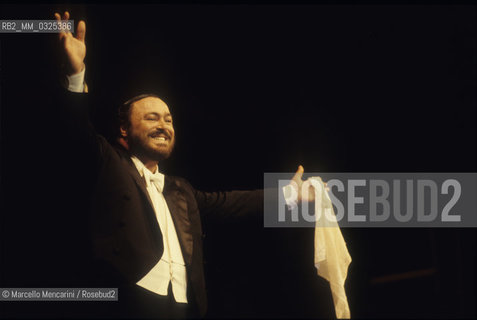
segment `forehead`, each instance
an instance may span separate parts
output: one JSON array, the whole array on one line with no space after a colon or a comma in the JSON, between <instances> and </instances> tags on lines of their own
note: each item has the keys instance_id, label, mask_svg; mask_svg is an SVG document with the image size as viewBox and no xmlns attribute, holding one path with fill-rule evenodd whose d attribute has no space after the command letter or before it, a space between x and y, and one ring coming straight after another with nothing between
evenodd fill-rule
<instances>
[{"instance_id":1,"label":"forehead","mask_svg":"<svg viewBox=\"0 0 477 320\"><path fill-rule=\"evenodd\" d=\"M171 113L166 103L160 99L155 97L148 97L137 101L132 104L131 115L143 115L149 113L157 113L162 115Z\"/></svg>"}]
</instances>

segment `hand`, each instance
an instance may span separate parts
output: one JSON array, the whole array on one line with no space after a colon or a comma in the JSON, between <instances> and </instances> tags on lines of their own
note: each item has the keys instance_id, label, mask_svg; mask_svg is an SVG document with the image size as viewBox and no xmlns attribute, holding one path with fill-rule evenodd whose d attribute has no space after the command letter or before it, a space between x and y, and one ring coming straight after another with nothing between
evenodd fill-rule
<instances>
[{"instance_id":1,"label":"hand","mask_svg":"<svg viewBox=\"0 0 477 320\"><path fill-rule=\"evenodd\" d=\"M303 182L302 177L304 170L303 166L299 165L298 169L293 178L292 177L292 181L291 185L294 187L297 192L297 201L300 202L300 201L311 202L315 200L315 190L314 190L312 185L310 184L307 193L304 189L303 191L302 188ZM329 192L329 188L328 188L326 183L324 181L325 190Z\"/></svg>"},{"instance_id":2,"label":"hand","mask_svg":"<svg viewBox=\"0 0 477 320\"><path fill-rule=\"evenodd\" d=\"M72 75L78 73L82 71L84 67L84 59L86 55L85 35L86 31L86 26L84 21L80 21L77 26L76 31L76 37L73 36L71 32L67 31L63 31L59 33L59 39L61 43L63 52L66 59L66 71L67 75ZM63 16L63 20L68 20L70 16L69 12L66 11ZM54 14L56 20L59 22L62 20L59 12Z\"/></svg>"}]
</instances>

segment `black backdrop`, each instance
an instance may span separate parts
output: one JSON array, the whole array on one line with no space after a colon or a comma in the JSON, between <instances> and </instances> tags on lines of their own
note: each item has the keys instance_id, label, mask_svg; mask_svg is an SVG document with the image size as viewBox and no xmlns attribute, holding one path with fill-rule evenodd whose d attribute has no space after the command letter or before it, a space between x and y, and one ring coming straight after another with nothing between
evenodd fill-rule
<instances>
[{"instance_id":1,"label":"black backdrop","mask_svg":"<svg viewBox=\"0 0 477 320\"><path fill-rule=\"evenodd\" d=\"M208 190L261 188L264 172L294 172L299 163L309 172L475 172L475 103L476 6L424 5L316 5L95 5L90 5L2 6L0 17L4 19L48 19L55 10L69 9L74 20L85 19L87 26L87 79L91 92L102 102L96 118L98 130L108 135L114 106L142 88L159 90L170 107L175 119L177 147L172 158L161 166L164 172L185 177L197 188ZM353 259L346 288L354 317L475 317L475 229L343 229ZM0 265L2 286L29 285L22 280L30 258L26 250L33 242L40 248L42 239L29 235L36 226L25 227L24 222L42 215L49 203L26 200L24 181L34 181L35 188L48 189L48 184L36 170L35 162L45 155L42 138L48 124L48 113L44 110L50 85L57 80L54 36L39 34L1 34L1 161L2 211ZM331 299L326 282L317 277L313 264L313 229L265 229L249 221L240 224L217 226L207 231L206 246L207 272L211 316L250 316L321 317L332 313ZM379 276L430 268L438 271L428 276L379 284L372 280Z\"/></svg>"}]
</instances>

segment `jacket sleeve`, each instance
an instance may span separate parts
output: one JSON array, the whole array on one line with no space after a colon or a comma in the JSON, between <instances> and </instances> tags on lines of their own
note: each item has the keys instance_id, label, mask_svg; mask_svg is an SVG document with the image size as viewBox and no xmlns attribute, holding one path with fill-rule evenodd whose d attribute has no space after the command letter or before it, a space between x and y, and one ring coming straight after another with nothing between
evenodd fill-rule
<instances>
[{"instance_id":1,"label":"jacket sleeve","mask_svg":"<svg viewBox=\"0 0 477 320\"><path fill-rule=\"evenodd\" d=\"M205 192L194 189L194 194L202 217L206 219L229 219L246 218L252 216L258 215L261 217L263 214L263 208L264 190L238 191Z\"/></svg>"},{"instance_id":2,"label":"jacket sleeve","mask_svg":"<svg viewBox=\"0 0 477 320\"><path fill-rule=\"evenodd\" d=\"M58 128L59 135L57 144L60 148L64 148L70 157L78 157L77 161L86 161L83 163L94 170L99 168L103 159L105 151L107 151L106 140L101 137L96 131L91 120L94 110L91 100L90 94L80 93L74 93L58 87L55 99L53 102L53 121Z\"/></svg>"}]
</instances>

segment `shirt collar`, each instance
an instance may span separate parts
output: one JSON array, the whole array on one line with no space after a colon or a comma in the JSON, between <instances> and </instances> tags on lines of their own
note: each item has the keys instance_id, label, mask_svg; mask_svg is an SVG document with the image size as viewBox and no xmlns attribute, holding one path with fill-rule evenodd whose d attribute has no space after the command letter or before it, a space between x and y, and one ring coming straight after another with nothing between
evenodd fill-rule
<instances>
[{"instance_id":1,"label":"shirt collar","mask_svg":"<svg viewBox=\"0 0 477 320\"><path fill-rule=\"evenodd\" d=\"M148 170L151 175L160 174L158 167L158 165L156 165L155 171L154 173L149 170L143 163L142 161L135 156L133 155L131 158L142 178L144 175L144 170Z\"/></svg>"},{"instance_id":2,"label":"shirt collar","mask_svg":"<svg viewBox=\"0 0 477 320\"><path fill-rule=\"evenodd\" d=\"M156 177L157 180L161 181L160 186L157 187L162 191L164 182L164 176L161 172L160 174L157 164L155 170L156 168L155 173L153 173L144 165L142 161L135 156L133 155L131 158L137 169L140 175L145 181L147 186L149 187L150 185L150 181L149 181L151 177ZM146 179L145 175L146 173L147 177Z\"/></svg>"}]
</instances>

